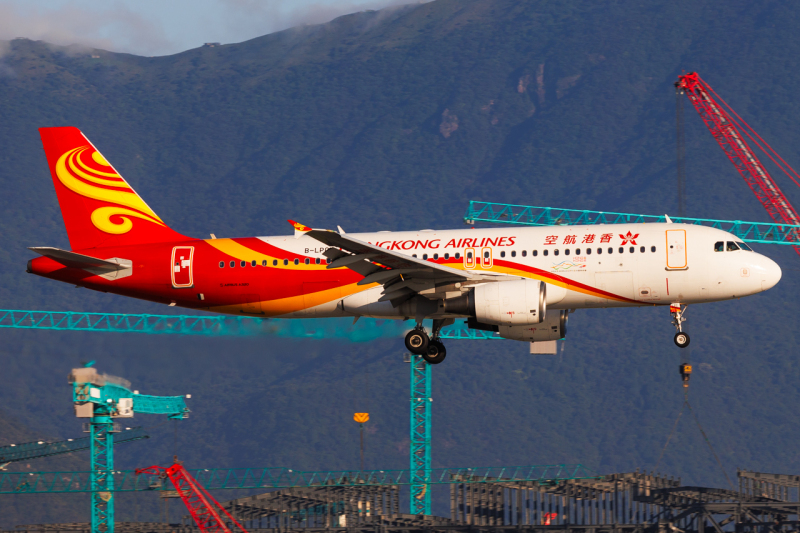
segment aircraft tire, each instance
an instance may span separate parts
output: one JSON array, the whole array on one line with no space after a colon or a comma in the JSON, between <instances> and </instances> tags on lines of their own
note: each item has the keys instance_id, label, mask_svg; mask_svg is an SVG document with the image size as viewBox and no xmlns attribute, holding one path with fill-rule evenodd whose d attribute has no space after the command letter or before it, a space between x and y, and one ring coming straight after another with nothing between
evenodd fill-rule
<instances>
[{"instance_id":1,"label":"aircraft tire","mask_svg":"<svg viewBox=\"0 0 800 533\"><path fill-rule=\"evenodd\" d=\"M429 337L425 331L420 329L414 329L407 333L405 340L405 346L411 353L424 356L427 352L430 341Z\"/></svg>"},{"instance_id":2,"label":"aircraft tire","mask_svg":"<svg viewBox=\"0 0 800 533\"><path fill-rule=\"evenodd\" d=\"M429 342L427 353L422 355L423 359L429 364L438 364L444 361L446 354L446 349L443 343L437 340L434 340Z\"/></svg>"},{"instance_id":3,"label":"aircraft tire","mask_svg":"<svg viewBox=\"0 0 800 533\"><path fill-rule=\"evenodd\" d=\"M675 334L674 339L675 344L680 348L686 348L690 342L690 338L688 334L684 332L679 332Z\"/></svg>"}]
</instances>

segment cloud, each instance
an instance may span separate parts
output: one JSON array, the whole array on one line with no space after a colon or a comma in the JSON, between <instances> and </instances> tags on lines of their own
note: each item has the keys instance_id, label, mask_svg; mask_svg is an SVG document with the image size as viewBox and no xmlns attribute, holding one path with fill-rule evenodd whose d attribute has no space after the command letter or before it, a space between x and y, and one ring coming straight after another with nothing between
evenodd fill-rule
<instances>
[{"instance_id":1,"label":"cloud","mask_svg":"<svg viewBox=\"0 0 800 533\"><path fill-rule=\"evenodd\" d=\"M85 0L67 0L53 4L35 0L12 0L0 4L0 41L21 37L48 42L59 45L76 45L144 55L166 55L197 47L204 42L216 41L226 43L240 42L296 26L324 23L346 14L368 10L380 10L380 14L370 24L376 24L392 13L394 7L411 3L424 3L430 0L173 0L165 3L154 0L117 0L99 4Z\"/></svg>"},{"instance_id":2,"label":"cloud","mask_svg":"<svg viewBox=\"0 0 800 533\"><path fill-rule=\"evenodd\" d=\"M158 22L136 13L121 3L107 3L106 7L89 9L76 4L66 4L54 9L44 9L33 6L22 6L10 3L0 4L0 40L9 40L20 37L36 40L42 40L59 45L80 45L92 48L99 48L144 54L154 54L173 45L166 37L164 30Z\"/></svg>"}]
</instances>

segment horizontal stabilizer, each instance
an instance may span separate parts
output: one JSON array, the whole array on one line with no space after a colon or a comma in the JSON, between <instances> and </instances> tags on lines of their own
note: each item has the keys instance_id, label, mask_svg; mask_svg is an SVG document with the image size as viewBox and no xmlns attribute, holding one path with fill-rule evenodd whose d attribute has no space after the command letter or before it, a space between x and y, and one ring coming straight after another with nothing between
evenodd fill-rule
<instances>
[{"instance_id":1,"label":"horizontal stabilizer","mask_svg":"<svg viewBox=\"0 0 800 533\"><path fill-rule=\"evenodd\" d=\"M131 267L129 265L124 265L114 261L101 259L73 252L51 247L29 247L30 250L56 261L68 267L75 268L98 268L111 271L116 270L120 270Z\"/></svg>"}]
</instances>

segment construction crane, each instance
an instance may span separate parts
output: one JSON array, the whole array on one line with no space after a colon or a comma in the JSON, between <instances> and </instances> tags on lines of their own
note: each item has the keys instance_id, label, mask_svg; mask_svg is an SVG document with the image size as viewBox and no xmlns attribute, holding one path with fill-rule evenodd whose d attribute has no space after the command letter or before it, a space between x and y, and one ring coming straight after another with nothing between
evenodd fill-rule
<instances>
[{"instance_id":1,"label":"construction crane","mask_svg":"<svg viewBox=\"0 0 800 533\"><path fill-rule=\"evenodd\" d=\"M245 528L224 509L190 473L183 467L181 462L176 459L175 463L167 468L156 466L136 470L136 474L150 474L165 478L169 478L199 529L203 532L214 533L231 533L235 531L248 532ZM229 526L235 524L235 528Z\"/></svg>"},{"instance_id":2,"label":"construction crane","mask_svg":"<svg viewBox=\"0 0 800 533\"><path fill-rule=\"evenodd\" d=\"M800 175L702 79L696 72L681 75L675 85L678 97L683 94L687 96L711 133L769 215L772 220L779 224L796 226L800 224L800 217L748 143L748 139L756 146L793 181L800 187ZM795 244L794 249L800 256L800 230L795 228L787 233L787 239ZM678 133L679 197L681 186L681 164L680 145L682 137L682 121L678 113Z\"/></svg>"},{"instance_id":3,"label":"construction crane","mask_svg":"<svg viewBox=\"0 0 800 533\"><path fill-rule=\"evenodd\" d=\"M137 391L130 391L130 382L121 378L98 373L92 365L93 361L80 368L73 369L69 376L69 382L73 387L73 398L75 413L78 418L89 418L88 429L90 436L91 472L90 477L91 499L91 519L92 533L114 533L114 434L121 432L119 425L112 421L117 418L131 418L136 413L163 414L172 419L182 419L188 416L189 410L186 406L183 396L165 397L142 395Z\"/></svg>"},{"instance_id":4,"label":"construction crane","mask_svg":"<svg viewBox=\"0 0 800 533\"><path fill-rule=\"evenodd\" d=\"M37 441L27 443L15 444L0 447L0 470L12 462L19 462L90 449L90 436L76 439L70 439L55 442ZM139 427L128 428L115 441L116 445L149 438L149 436L143 428Z\"/></svg>"}]
</instances>

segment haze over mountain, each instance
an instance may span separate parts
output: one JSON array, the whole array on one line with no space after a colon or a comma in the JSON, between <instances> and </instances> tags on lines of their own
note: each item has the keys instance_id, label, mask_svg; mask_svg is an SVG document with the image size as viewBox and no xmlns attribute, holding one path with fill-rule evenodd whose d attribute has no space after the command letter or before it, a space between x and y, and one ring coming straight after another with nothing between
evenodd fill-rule
<instances>
[{"instance_id":1,"label":"haze over mountain","mask_svg":"<svg viewBox=\"0 0 800 533\"><path fill-rule=\"evenodd\" d=\"M675 96L672 84L683 70L699 73L791 163L800 166L800 108L797 104L800 5L769 0L695 1L593 1L561 3L511 0L437 0L427 4L345 16L323 25L297 28L240 43L155 58L55 46L25 39L10 41L0 62L0 236L0 308L165 313L166 307L85 291L24 274L29 245L69 247L36 127L77 125L167 223L184 235L225 237L290 233L287 217L315 227L344 227L348 232L459 227L469 199L653 214L675 213ZM344 469L358 465L358 432L351 413L369 410L368 468L405 468L408 460L408 367L401 363L401 338L364 343L258 338L206 338L3 330L0 443L43 435L73 437L81 431L71 407L66 374L82 360L96 359L99 369L128 378L145 394L192 394L192 417L181 423L176 437L170 424L154 429L152 440L119 448L120 469L168 462L174 453L196 467L286 466L298 469ZM448 360L434 370L433 458L436 467L581 462L602 472L654 467L683 399L677 368L680 358L666 309L580 311L572 315L563 357L529 356L526 345L509 341L450 342ZM691 358L697 369L690 388L693 405L730 476L737 467L794 474L800 466L797 368L798 258L789 248L761 246L757 249L780 262L784 273L781 284L761 296L690 308ZM767 217L689 105L686 118L689 217L767 221ZM662 470L696 484L726 484L698 429L684 416L662 462ZM88 499L69 511L48 511L43 497L1 497L4 524L88 520ZM781 183L792 201L800 202L795 186ZM131 519L132 508L119 506L118 518ZM162 420L142 417L141 423L154 427Z\"/></svg>"}]
</instances>

